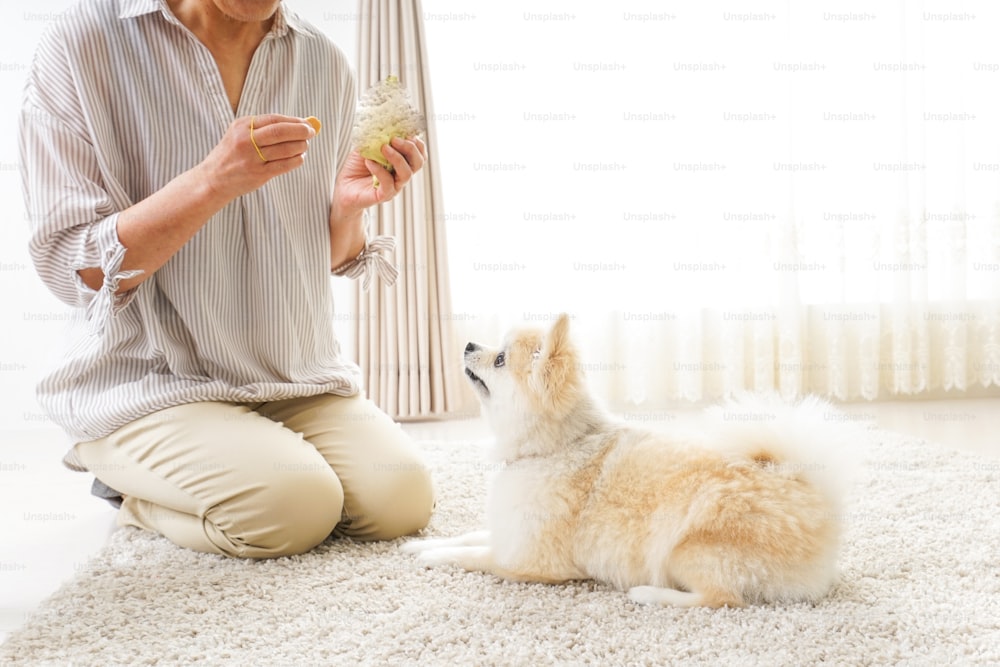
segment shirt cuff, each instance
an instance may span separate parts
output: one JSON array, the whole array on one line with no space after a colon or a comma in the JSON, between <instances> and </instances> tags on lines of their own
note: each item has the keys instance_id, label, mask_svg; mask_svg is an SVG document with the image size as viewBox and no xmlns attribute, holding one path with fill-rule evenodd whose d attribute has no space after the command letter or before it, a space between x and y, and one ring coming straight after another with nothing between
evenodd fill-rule
<instances>
[{"instance_id":1,"label":"shirt cuff","mask_svg":"<svg viewBox=\"0 0 1000 667\"><path fill-rule=\"evenodd\" d=\"M100 250L99 264L104 275L103 284L86 306L86 317L90 324L92 334L99 335L103 333L110 318L114 317L132 301L136 294L136 289L132 289L119 293L119 282L142 274L142 270L121 271L121 267L127 250L120 242L117 235L117 216L111 216L100 223L95 236L96 245ZM74 266L74 271L90 267L82 265Z\"/></svg>"},{"instance_id":2,"label":"shirt cuff","mask_svg":"<svg viewBox=\"0 0 1000 667\"><path fill-rule=\"evenodd\" d=\"M382 235L369 238L368 233L368 223L366 210L366 238L363 250L353 259L333 269L331 274L354 279L362 277L362 289L368 291L373 274L377 273L384 282L390 286L396 282L399 272L398 268L385 257L382 253L391 253L395 250L396 240L393 236Z\"/></svg>"}]
</instances>

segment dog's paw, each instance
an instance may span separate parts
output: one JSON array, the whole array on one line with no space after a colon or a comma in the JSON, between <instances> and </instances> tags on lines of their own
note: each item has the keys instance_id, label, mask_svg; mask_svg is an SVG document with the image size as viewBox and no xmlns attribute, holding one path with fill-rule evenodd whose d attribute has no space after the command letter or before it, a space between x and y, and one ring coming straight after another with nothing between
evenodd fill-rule
<instances>
[{"instance_id":1,"label":"dog's paw","mask_svg":"<svg viewBox=\"0 0 1000 667\"><path fill-rule=\"evenodd\" d=\"M430 548L434 548L432 544L435 540L421 540L417 539L407 541L399 546L399 551L406 554L418 554Z\"/></svg>"},{"instance_id":2,"label":"dog's paw","mask_svg":"<svg viewBox=\"0 0 1000 667\"><path fill-rule=\"evenodd\" d=\"M401 545L400 549L403 553L418 554L431 549L439 549L447 547L487 546L489 542L489 531L475 531L453 537L410 540Z\"/></svg>"},{"instance_id":3,"label":"dog's paw","mask_svg":"<svg viewBox=\"0 0 1000 667\"><path fill-rule=\"evenodd\" d=\"M636 603L648 605L652 604L656 605L660 604L662 589L652 586L636 586L629 589L627 594L629 599Z\"/></svg>"},{"instance_id":4,"label":"dog's paw","mask_svg":"<svg viewBox=\"0 0 1000 667\"><path fill-rule=\"evenodd\" d=\"M408 554L419 554L429 550L461 545L461 543L458 538L431 538L427 539L420 539L410 540L404 543L399 547L401 552Z\"/></svg>"},{"instance_id":5,"label":"dog's paw","mask_svg":"<svg viewBox=\"0 0 1000 667\"><path fill-rule=\"evenodd\" d=\"M455 547L451 545L452 539L439 539L411 540L400 545L399 550L403 553L415 555L417 563L426 567L433 567L455 563L458 554L462 551L462 547Z\"/></svg>"},{"instance_id":6,"label":"dog's paw","mask_svg":"<svg viewBox=\"0 0 1000 667\"><path fill-rule=\"evenodd\" d=\"M416 559L419 564L425 567L437 567L456 564L457 560L456 556L456 552L455 548L446 547L442 548L427 548L418 552Z\"/></svg>"},{"instance_id":7,"label":"dog's paw","mask_svg":"<svg viewBox=\"0 0 1000 667\"><path fill-rule=\"evenodd\" d=\"M702 604L704 599L702 595L692 592L681 591L674 589L646 585L633 587L628 590L628 598L638 604L664 606L692 607Z\"/></svg>"}]
</instances>

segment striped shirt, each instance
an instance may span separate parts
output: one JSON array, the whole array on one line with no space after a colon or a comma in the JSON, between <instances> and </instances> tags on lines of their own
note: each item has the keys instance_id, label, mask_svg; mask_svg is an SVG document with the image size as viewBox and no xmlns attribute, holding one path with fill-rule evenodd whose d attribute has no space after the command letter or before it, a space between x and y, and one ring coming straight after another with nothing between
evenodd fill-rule
<instances>
[{"instance_id":1,"label":"striped shirt","mask_svg":"<svg viewBox=\"0 0 1000 667\"><path fill-rule=\"evenodd\" d=\"M30 254L40 277L58 299L76 308L66 354L38 388L39 403L75 442L101 438L124 424L165 407L197 401L259 402L326 393L352 395L359 391L360 369L341 357L333 328L328 219L335 175L348 153L356 99L355 82L346 57L325 35L281 6L271 29L255 53L235 115L212 55L172 14L164 0L85 0L52 26L39 45L27 82L20 124L20 146L26 204L31 221ZM320 117L325 129L311 142L306 164L229 203L152 276L127 293L115 293L125 252L116 232L117 214L163 187L168 181L199 163L218 143L235 117L270 113ZM101 266L106 278L97 292L83 284L76 269ZM365 253L340 272L356 277L374 255Z\"/></svg>"}]
</instances>

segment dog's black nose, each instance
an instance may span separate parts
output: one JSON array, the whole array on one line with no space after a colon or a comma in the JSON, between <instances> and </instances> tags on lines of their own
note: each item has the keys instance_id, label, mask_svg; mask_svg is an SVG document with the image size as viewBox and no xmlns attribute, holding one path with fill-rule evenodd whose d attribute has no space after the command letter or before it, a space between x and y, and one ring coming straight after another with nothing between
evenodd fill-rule
<instances>
[{"instance_id":1,"label":"dog's black nose","mask_svg":"<svg viewBox=\"0 0 1000 667\"><path fill-rule=\"evenodd\" d=\"M480 346L474 343L470 342L469 342L465 348L465 352L468 353L474 352L480 349Z\"/></svg>"}]
</instances>

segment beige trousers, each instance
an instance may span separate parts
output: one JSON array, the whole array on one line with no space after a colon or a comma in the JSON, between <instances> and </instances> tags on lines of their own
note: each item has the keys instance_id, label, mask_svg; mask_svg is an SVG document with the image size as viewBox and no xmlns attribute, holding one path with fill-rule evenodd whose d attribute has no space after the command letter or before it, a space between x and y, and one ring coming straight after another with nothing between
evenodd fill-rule
<instances>
[{"instance_id":1,"label":"beige trousers","mask_svg":"<svg viewBox=\"0 0 1000 667\"><path fill-rule=\"evenodd\" d=\"M427 524L435 501L430 477L416 447L402 429L365 397L322 395L257 404L202 402L168 408L131 422L102 439L77 444L74 450L79 463L106 484L125 495L117 523L155 531L179 545L199 551L240 557L265 558L306 552L334 533L364 540L390 539L417 531Z\"/></svg>"}]
</instances>

